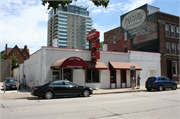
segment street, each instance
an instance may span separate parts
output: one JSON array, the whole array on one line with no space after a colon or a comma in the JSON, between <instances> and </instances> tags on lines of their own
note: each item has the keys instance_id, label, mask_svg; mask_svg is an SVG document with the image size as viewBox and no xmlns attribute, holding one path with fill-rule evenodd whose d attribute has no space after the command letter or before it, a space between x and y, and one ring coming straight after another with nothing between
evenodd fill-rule
<instances>
[{"instance_id":1,"label":"street","mask_svg":"<svg viewBox=\"0 0 180 119\"><path fill-rule=\"evenodd\" d=\"M136 92L120 93L106 94L92 95L88 98L82 97L60 97L53 99L49 100L45 99L39 99L35 97L30 97L26 99L16 99L2 100L2 96L1 94L0 118L3 119L61 119L180 119L180 90L178 89L176 90L168 90L160 92L158 91L146 92L148 91Z\"/></svg>"}]
</instances>

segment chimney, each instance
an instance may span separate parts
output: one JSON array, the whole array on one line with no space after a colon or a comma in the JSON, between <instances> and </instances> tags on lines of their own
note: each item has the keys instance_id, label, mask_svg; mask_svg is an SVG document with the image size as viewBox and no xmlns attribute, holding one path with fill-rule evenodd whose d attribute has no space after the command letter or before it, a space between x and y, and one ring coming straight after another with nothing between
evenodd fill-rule
<instances>
[{"instance_id":1,"label":"chimney","mask_svg":"<svg viewBox=\"0 0 180 119\"><path fill-rule=\"evenodd\" d=\"M27 50L27 45L26 46L25 44L24 49Z\"/></svg>"},{"instance_id":2,"label":"chimney","mask_svg":"<svg viewBox=\"0 0 180 119\"><path fill-rule=\"evenodd\" d=\"M4 55L6 55L3 57L7 56L7 43L6 43Z\"/></svg>"}]
</instances>

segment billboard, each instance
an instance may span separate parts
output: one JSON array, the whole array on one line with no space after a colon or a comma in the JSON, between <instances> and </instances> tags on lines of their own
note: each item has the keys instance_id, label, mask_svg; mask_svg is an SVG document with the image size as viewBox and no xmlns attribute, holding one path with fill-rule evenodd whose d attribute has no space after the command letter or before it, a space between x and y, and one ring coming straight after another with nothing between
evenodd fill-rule
<instances>
[{"instance_id":1,"label":"billboard","mask_svg":"<svg viewBox=\"0 0 180 119\"><path fill-rule=\"evenodd\" d=\"M156 13L149 15L148 11L149 13L148 5L146 4L136 9L121 16L121 33L123 33L127 32L127 39L130 39L136 37L145 35L153 33L157 31L156 28L157 30L156 23L156 14L154 14Z\"/></svg>"}]
</instances>

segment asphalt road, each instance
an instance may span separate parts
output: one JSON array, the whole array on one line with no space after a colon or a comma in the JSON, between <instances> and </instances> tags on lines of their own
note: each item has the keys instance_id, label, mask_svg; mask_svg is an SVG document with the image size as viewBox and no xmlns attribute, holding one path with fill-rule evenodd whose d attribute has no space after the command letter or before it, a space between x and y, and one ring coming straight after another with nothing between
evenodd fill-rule
<instances>
[{"instance_id":1,"label":"asphalt road","mask_svg":"<svg viewBox=\"0 0 180 119\"><path fill-rule=\"evenodd\" d=\"M1 100L0 101L1 105L0 106L0 119L180 119L180 89L176 90L168 90L160 92L158 91L146 92L148 91L140 92L119 93L107 94L92 95L89 97L61 97L49 100L44 99L40 99L33 97L26 99Z\"/></svg>"}]
</instances>

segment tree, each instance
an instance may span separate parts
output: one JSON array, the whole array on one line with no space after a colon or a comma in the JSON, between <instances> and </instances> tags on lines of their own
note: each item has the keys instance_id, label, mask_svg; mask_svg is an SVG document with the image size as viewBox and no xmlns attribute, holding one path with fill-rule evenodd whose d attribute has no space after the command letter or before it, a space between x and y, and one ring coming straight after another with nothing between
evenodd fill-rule
<instances>
[{"instance_id":1,"label":"tree","mask_svg":"<svg viewBox=\"0 0 180 119\"><path fill-rule=\"evenodd\" d=\"M4 59L4 51L1 51L1 59Z\"/></svg>"},{"instance_id":2,"label":"tree","mask_svg":"<svg viewBox=\"0 0 180 119\"><path fill-rule=\"evenodd\" d=\"M58 1L50 1L46 0L48 1L42 0L42 5L46 6L44 5L48 3L49 3L47 10L48 9L49 10L51 6L55 11L55 9L60 7L58 6L61 5L64 10L64 8L65 6L70 4L70 2L71 4L73 0L67 0L66 2L65 0L61 1L60 0ZM95 4L94 5L98 7L98 6L102 6L106 8L108 6L109 2L109 0L105 0L103 1L91 1ZM74 1L78 1L76 0L74 0Z\"/></svg>"},{"instance_id":3,"label":"tree","mask_svg":"<svg viewBox=\"0 0 180 119\"><path fill-rule=\"evenodd\" d=\"M11 69L13 72L13 69L19 67L19 65L18 61L15 56L13 56L11 57L12 65Z\"/></svg>"},{"instance_id":4,"label":"tree","mask_svg":"<svg viewBox=\"0 0 180 119\"><path fill-rule=\"evenodd\" d=\"M103 45L104 41L101 41L100 44L100 50L103 50Z\"/></svg>"}]
</instances>

